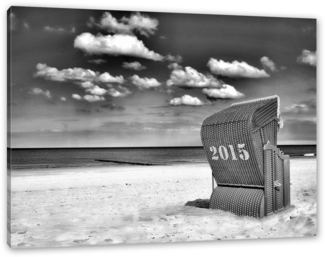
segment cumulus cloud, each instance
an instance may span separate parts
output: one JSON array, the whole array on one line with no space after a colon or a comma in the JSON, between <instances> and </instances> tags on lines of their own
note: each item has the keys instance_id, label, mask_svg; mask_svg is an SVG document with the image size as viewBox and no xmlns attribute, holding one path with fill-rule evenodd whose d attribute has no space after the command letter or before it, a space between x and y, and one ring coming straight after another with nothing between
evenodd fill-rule
<instances>
[{"instance_id":1,"label":"cumulus cloud","mask_svg":"<svg viewBox=\"0 0 325 257\"><path fill-rule=\"evenodd\" d=\"M131 94L131 93L127 88L120 86L118 86L118 90L114 89L115 88L110 88L107 93L113 97L125 97Z\"/></svg>"},{"instance_id":2,"label":"cumulus cloud","mask_svg":"<svg viewBox=\"0 0 325 257\"><path fill-rule=\"evenodd\" d=\"M92 60L88 60L89 63L100 64L105 63L108 61L101 59L94 59Z\"/></svg>"},{"instance_id":3,"label":"cumulus cloud","mask_svg":"<svg viewBox=\"0 0 325 257\"><path fill-rule=\"evenodd\" d=\"M232 63L226 62L222 60L219 61L211 57L207 65L210 69L212 73L219 75L230 77L234 77L253 78L262 78L269 77L269 74L266 73L265 70L260 70L244 62L233 61Z\"/></svg>"},{"instance_id":4,"label":"cumulus cloud","mask_svg":"<svg viewBox=\"0 0 325 257\"><path fill-rule=\"evenodd\" d=\"M196 106L201 106L205 104L202 101L196 97L193 97L189 95L183 95L182 97L176 98L173 99L169 101L169 104L175 106L183 105Z\"/></svg>"},{"instance_id":5,"label":"cumulus cloud","mask_svg":"<svg viewBox=\"0 0 325 257\"><path fill-rule=\"evenodd\" d=\"M108 90L98 87L100 86L95 85L94 87L86 89L86 92L89 92L91 94L100 96L105 94L107 91Z\"/></svg>"},{"instance_id":6,"label":"cumulus cloud","mask_svg":"<svg viewBox=\"0 0 325 257\"><path fill-rule=\"evenodd\" d=\"M93 80L97 77L96 73L90 70L86 70L81 68L71 68L67 69L59 70L56 68L47 66L46 64L42 64L40 63L36 65L37 72L33 75L36 77L42 77L47 80L57 81L61 82L68 81L77 81L75 80L84 81Z\"/></svg>"},{"instance_id":7,"label":"cumulus cloud","mask_svg":"<svg viewBox=\"0 0 325 257\"><path fill-rule=\"evenodd\" d=\"M264 69L268 69L273 72L276 72L277 70L277 68L274 62L268 57L265 56L261 58L260 61L264 68Z\"/></svg>"},{"instance_id":8,"label":"cumulus cloud","mask_svg":"<svg viewBox=\"0 0 325 257\"><path fill-rule=\"evenodd\" d=\"M159 82L154 78L141 78L137 75L133 75L131 78L132 83L138 87L138 88L143 89L155 88L160 86L162 84Z\"/></svg>"},{"instance_id":9,"label":"cumulus cloud","mask_svg":"<svg viewBox=\"0 0 325 257\"><path fill-rule=\"evenodd\" d=\"M167 80L167 85L170 86L174 85L177 86L181 86L196 87L200 88L205 87L218 87L222 86L223 83L214 77L212 76L207 76L200 73L194 69L190 67L185 67L185 70L180 69L176 69L172 71L171 75L169 80Z\"/></svg>"},{"instance_id":10,"label":"cumulus cloud","mask_svg":"<svg viewBox=\"0 0 325 257\"><path fill-rule=\"evenodd\" d=\"M314 52L307 50L303 50L301 55L297 57L297 62L301 64L304 64L316 67L317 63L317 59L316 52Z\"/></svg>"},{"instance_id":11,"label":"cumulus cloud","mask_svg":"<svg viewBox=\"0 0 325 257\"><path fill-rule=\"evenodd\" d=\"M86 101L90 102L94 102L101 101L105 100L105 98L101 96L95 95L86 95L83 97Z\"/></svg>"},{"instance_id":12,"label":"cumulus cloud","mask_svg":"<svg viewBox=\"0 0 325 257\"><path fill-rule=\"evenodd\" d=\"M223 88L205 88L201 91L205 94L211 98L221 98L236 99L244 97L244 94L243 94L238 91L232 86L225 84L221 87Z\"/></svg>"},{"instance_id":13,"label":"cumulus cloud","mask_svg":"<svg viewBox=\"0 0 325 257\"><path fill-rule=\"evenodd\" d=\"M81 35L77 36L74 42L74 47L79 49L83 51L88 54L95 54L99 55L104 54L116 56L121 55L128 56L132 56L149 59L157 61L162 61L164 57L159 54L152 51L145 47L144 43L140 40L138 40L135 36L129 35L122 35L118 34L114 35L108 35L106 36L99 34L95 36L90 33L82 33Z\"/></svg>"},{"instance_id":14,"label":"cumulus cloud","mask_svg":"<svg viewBox=\"0 0 325 257\"><path fill-rule=\"evenodd\" d=\"M94 18L92 16L89 20L88 25L90 27L96 26L111 33L122 34L134 34L134 32L138 32L138 33L147 37L154 34L157 29L159 23L157 19L151 18L149 16L143 15L138 12L133 14L129 17L123 17L119 20L112 16L111 12L105 12L101 18L100 22L96 23Z\"/></svg>"},{"instance_id":15,"label":"cumulus cloud","mask_svg":"<svg viewBox=\"0 0 325 257\"><path fill-rule=\"evenodd\" d=\"M124 83L124 79L123 76L117 76L115 77L111 75L107 72L103 73L98 77L98 79L99 81L105 83L120 83L120 84Z\"/></svg>"},{"instance_id":16,"label":"cumulus cloud","mask_svg":"<svg viewBox=\"0 0 325 257\"><path fill-rule=\"evenodd\" d=\"M110 95L114 97L124 97L129 95L132 93L126 88L118 85L117 89L112 88L114 86L108 83L117 83L121 84L125 82L123 76L118 76L114 77L107 72L101 74L93 71L80 68L67 69L59 70L53 67L49 67L45 64L37 64L37 72L33 75L36 77L42 77L48 80L56 81L60 82L71 81L80 86L84 89L87 95L82 98L79 94L73 94L72 98L79 100L83 99L89 102L93 102L100 101L104 99L102 96L106 94ZM104 85L109 88L108 90L100 87Z\"/></svg>"},{"instance_id":17,"label":"cumulus cloud","mask_svg":"<svg viewBox=\"0 0 325 257\"><path fill-rule=\"evenodd\" d=\"M43 95L47 97L47 98L51 98L51 95L49 90L43 91L42 89L38 88L33 88L31 92L31 94L36 95Z\"/></svg>"},{"instance_id":18,"label":"cumulus cloud","mask_svg":"<svg viewBox=\"0 0 325 257\"><path fill-rule=\"evenodd\" d=\"M183 67L177 63L171 63L167 66L169 69L176 70L183 69Z\"/></svg>"},{"instance_id":19,"label":"cumulus cloud","mask_svg":"<svg viewBox=\"0 0 325 257\"><path fill-rule=\"evenodd\" d=\"M127 69L138 70L143 70L147 68L139 63L140 62L134 61L136 62L124 62L122 65L123 68Z\"/></svg>"},{"instance_id":20,"label":"cumulus cloud","mask_svg":"<svg viewBox=\"0 0 325 257\"><path fill-rule=\"evenodd\" d=\"M76 94L72 94L72 98L77 100L81 100L82 98L80 95Z\"/></svg>"},{"instance_id":21,"label":"cumulus cloud","mask_svg":"<svg viewBox=\"0 0 325 257\"><path fill-rule=\"evenodd\" d=\"M86 89L93 88L95 86L92 82L88 81L87 81L80 83L81 86Z\"/></svg>"},{"instance_id":22,"label":"cumulus cloud","mask_svg":"<svg viewBox=\"0 0 325 257\"><path fill-rule=\"evenodd\" d=\"M165 60L172 62L174 62L178 63L182 62L182 57L180 55L174 56L170 54L169 53L166 57L165 55Z\"/></svg>"},{"instance_id":23,"label":"cumulus cloud","mask_svg":"<svg viewBox=\"0 0 325 257\"><path fill-rule=\"evenodd\" d=\"M71 68L59 70L57 68L46 66L48 65L40 63L36 65L37 72L33 75L36 77L41 77L47 80L56 81L60 82L73 81L85 82L92 83L89 81L99 81L104 83L108 82L113 83L119 83L123 84L124 80L123 76L119 76L115 77L111 76L108 72L101 74L88 69L78 68ZM86 88L88 86L83 86L84 84L81 85Z\"/></svg>"}]
</instances>

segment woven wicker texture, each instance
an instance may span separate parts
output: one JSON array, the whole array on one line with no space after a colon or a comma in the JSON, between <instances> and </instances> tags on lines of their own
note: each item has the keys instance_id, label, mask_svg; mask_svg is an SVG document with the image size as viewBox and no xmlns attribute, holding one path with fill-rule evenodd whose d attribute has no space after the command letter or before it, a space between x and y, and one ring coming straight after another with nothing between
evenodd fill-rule
<instances>
[{"instance_id":1,"label":"woven wicker texture","mask_svg":"<svg viewBox=\"0 0 325 257\"><path fill-rule=\"evenodd\" d=\"M266 213L268 214L282 210L285 206L284 205L284 193L285 187L290 188L290 181L286 184L284 181L284 160L279 155L277 151L270 149L265 150L265 163L266 179L266 183L265 192L267 200ZM275 187L275 183L282 185L276 188Z\"/></svg>"},{"instance_id":2,"label":"woven wicker texture","mask_svg":"<svg viewBox=\"0 0 325 257\"><path fill-rule=\"evenodd\" d=\"M276 143L278 108L278 97L276 96L260 100L240 104L236 104L209 117L203 122L201 132L201 139L210 165L217 183L243 184L250 185L264 185L263 166L263 146L268 141L275 145ZM249 158L243 155L242 149L248 152ZM216 151L212 148L215 147Z\"/></svg>"},{"instance_id":3,"label":"woven wicker texture","mask_svg":"<svg viewBox=\"0 0 325 257\"><path fill-rule=\"evenodd\" d=\"M210 208L216 209L220 209L226 211L230 211L240 216L251 216L259 219L260 215L261 205L264 194L262 189L235 188L229 187L224 187L218 186L214 191L211 197L210 202Z\"/></svg>"},{"instance_id":4,"label":"woven wicker texture","mask_svg":"<svg viewBox=\"0 0 325 257\"><path fill-rule=\"evenodd\" d=\"M289 156L285 156L276 148L279 114L279 98L276 96L265 98L234 104L228 108L209 117L202 123L201 136L202 142L214 177L218 185L214 190L211 196L210 203L210 208L214 208L232 212L238 215L245 215L258 218L278 211L290 206L290 189Z\"/></svg>"}]
</instances>

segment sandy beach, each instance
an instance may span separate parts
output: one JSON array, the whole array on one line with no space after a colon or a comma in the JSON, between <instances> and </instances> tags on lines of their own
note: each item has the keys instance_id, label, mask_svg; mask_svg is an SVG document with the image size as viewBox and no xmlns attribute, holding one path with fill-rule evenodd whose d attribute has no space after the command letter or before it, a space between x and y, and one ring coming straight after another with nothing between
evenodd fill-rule
<instances>
[{"instance_id":1,"label":"sandy beach","mask_svg":"<svg viewBox=\"0 0 325 257\"><path fill-rule=\"evenodd\" d=\"M153 243L217 240L248 239L315 236L317 232L317 178L315 157L291 158L291 208L276 214L258 220L250 217L240 217L227 212L195 207L199 205L195 200L202 199L201 203L206 203L211 194L211 171L208 164L183 164L167 166L123 166L22 170L11 171L11 182L8 186L12 191L7 193L11 198L11 212L8 236L9 244L15 248L76 246L81 245L104 245L126 243Z\"/></svg>"}]
</instances>

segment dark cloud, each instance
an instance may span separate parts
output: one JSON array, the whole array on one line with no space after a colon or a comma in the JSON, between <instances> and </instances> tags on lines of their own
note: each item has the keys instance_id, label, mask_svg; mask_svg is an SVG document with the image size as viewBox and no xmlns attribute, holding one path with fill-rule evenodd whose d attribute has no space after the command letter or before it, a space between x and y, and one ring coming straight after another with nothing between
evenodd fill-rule
<instances>
[{"instance_id":1,"label":"dark cloud","mask_svg":"<svg viewBox=\"0 0 325 257\"><path fill-rule=\"evenodd\" d=\"M315 87L314 87L307 89L307 92L310 93L316 93L317 92L317 88Z\"/></svg>"},{"instance_id":2,"label":"dark cloud","mask_svg":"<svg viewBox=\"0 0 325 257\"><path fill-rule=\"evenodd\" d=\"M125 109L124 107L116 105L117 104L110 103L105 104L100 106L102 108L111 110L124 111Z\"/></svg>"},{"instance_id":3,"label":"dark cloud","mask_svg":"<svg viewBox=\"0 0 325 257\"><path fill-rule=\"evenodd\" d=\"M75 108L76 112L86 114L90 114L91 112L91 110L89 110L81 108L77 108L76 110Z\"/></svg>"},{"instance_id":4,"label":"dark cloud","mask_svg":"<svg viewBox=\"0 0 325 257\"><path fill-rule=\"evenodd\" d=\"M316 141L317 130L317 126L316 122L312 121L296 119L285 119L284 122L284 126L283 128L279 130L278 139L278 140L283 141Z\"/></svg>"}]
</instances>

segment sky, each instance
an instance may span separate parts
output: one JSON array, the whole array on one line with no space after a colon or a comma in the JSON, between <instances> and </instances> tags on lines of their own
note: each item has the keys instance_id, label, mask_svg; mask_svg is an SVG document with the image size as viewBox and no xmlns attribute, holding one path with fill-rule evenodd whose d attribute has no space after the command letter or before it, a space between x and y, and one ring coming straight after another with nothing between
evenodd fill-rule
<instances>
[{"instance_id":1,"label":"sky","mask_svg":"<svg viewBox=\"0 0 325 257\"><path fill-rule=\"evenodd\" d=\"M100 10L12 7L8 14L9 70L8 91L8 138L9 146L16 148L51 147L130 147L153 146L201 146L200 131L203 120L209 116L228 107L233 103L273 95L280 96L280 110L285 124L278 134L278 144L316 144L316 82L317 53L316 44L316 19L308 19L210 15Z\"/></svg>"}]
</instances>

